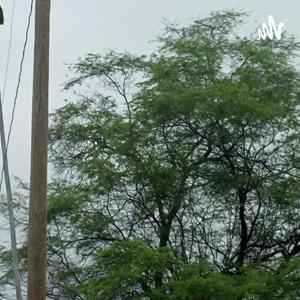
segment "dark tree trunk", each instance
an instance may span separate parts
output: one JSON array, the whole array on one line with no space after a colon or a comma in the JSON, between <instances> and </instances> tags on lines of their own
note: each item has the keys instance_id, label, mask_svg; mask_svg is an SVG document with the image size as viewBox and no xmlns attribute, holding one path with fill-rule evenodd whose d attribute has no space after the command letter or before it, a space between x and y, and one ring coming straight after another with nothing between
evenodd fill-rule
<instances>
[{"instance_id":1,"label":"dark tree trunk","mask_svg":"<svg viewBox=\"0 0 300 300\"><path fill-rule=\"evenodd\" d=\"M242 266L244 262L245 258L245 251L247 246L248 238L248 230L246 221L245 216L245 208L247 197L247 196L246 192L242 189L240 189L238 194L239 200L239 207L240 227L240 247L237 261L239 266Z\"/></svg>"}]
</instances>

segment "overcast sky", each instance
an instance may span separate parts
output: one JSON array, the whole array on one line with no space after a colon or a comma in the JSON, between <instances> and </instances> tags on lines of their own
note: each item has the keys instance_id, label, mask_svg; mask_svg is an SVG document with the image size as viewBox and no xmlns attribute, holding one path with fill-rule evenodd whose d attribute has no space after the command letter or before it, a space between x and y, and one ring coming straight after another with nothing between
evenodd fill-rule
<instances>
[{"instance_id":1,"label":"overcast sky","mask_svg":"<svg viewBox=\"0 0 300 300\"><path fill-rule=\"evenodd\" d=\"M183 0L84 0L52 0L51 15L50 82L50 111L64 104L63 100L66 96L61 90L67 74L66 64L73 63L80 57L88 53L100 53L108 49L131 52L135 54L148 54L154 49L154 43L148 43L161 33L164 27L163 20L175 21L185 24L199 17L204 17L211 11L230 9L242 10L251 13L244 28L244 32L254 32L256 27L267 20L269 14L273 15L276 21L285 23L284 29L293 34L300 40L300 0L273 1L269 0ZM9 162L11 174L29 183L31 107L33 48L33 21L25 59L24 69L17 106L16 115L9 150ZM6 130L10 119L13 99L17 81L17 76L25 34L26 24L31 0L16 0L16 6L13 31L12 49L6 88L4 107ZM3 8L5 15L5 25L0 27L0 85L1 91L3 86L11 19L13 0L0 0L0 4Z\"/></svg>"}]
</instances>

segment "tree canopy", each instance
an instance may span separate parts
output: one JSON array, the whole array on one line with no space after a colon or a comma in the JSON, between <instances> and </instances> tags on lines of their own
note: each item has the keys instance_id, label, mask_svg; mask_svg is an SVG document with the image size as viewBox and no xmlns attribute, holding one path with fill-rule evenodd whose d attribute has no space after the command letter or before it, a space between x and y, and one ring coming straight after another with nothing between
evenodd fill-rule
<instances>
[{"instance_id":1,"label":"tree canopy","mask_svg":"<svg viewBox=\"0 0 300 300\"><path fill-rule=\"evenodd\" d=\"M50 145L51 161L56 172L49 189L48 221L49 225L49 298L56 299L250 299L298 299L300 287L299 268L300 236L299 134L300 74L293 63L300 45L285 33L280 41L240 37L236 32L246 15L242 13L227 11L213 14L186 26L168 25L159 40L158 50L150 56L136 56L126 53L89 54L69 68L74 77L66 83L66 89L74 92L75 97L53 113L50 131Z\"/></svg>"}]
</instances>

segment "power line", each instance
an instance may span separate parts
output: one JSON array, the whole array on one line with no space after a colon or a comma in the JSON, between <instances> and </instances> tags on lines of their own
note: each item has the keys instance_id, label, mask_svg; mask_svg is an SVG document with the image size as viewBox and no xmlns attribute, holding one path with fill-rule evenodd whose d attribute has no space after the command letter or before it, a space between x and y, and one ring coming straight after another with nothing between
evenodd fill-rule
<instances>
[{"instance_id":1,"label":"power line","mask_svg":"<svg viewBox=\"0 0 300 300\"><path fill-rule=\"evenodd\" d=\"M16 106L21 80L22 75L23 71L23 67L25 56L28 41L30 25L31 25L31 19L33 11L33 6L34 0L31 0L31 4L29 13L27 21L27 25L25 37L25 41L23 46L22 55L18 77L17 85L14 100L9 129L6 146L5 153L5 160L7 156L7 155L10 138L13 124L15 115ZM4 165L2 168L0 184L0 193L1 191L2 186L4 171Z\"/></svg>"},{"instance_id":2,"label":"power line","mask_svg":"<svg viewBox=\"0 0 300 300\"><path fill-rule=\"evenodd\" d=\"M0 96L0 128L1 144L3 160L3 165L5 182L7 195L7 204L9 216L10 231L11 243L12 265L14 274L14 280L16 292L16 300L22 300L21 282L19 268L19 263L17 247L16 230L14 214L13 200L10 179L7 159L5 155L6 146L4 124L2 107L1 102L1 94Z\"/></svg>"},{"instance_id":3,"label":"power line","mask_svg":"<svg viewBox=\"0 0 300 300\"><path fill-rule=\"evenodd\" d=\"M21 300L22 298L21 286L21 282L19 270L19 262L17 249L17 245L15 223L13 208L13 201L10 181L9 174L7 158L8 147L15 115L16 104L19 92L19 91L23 69L23 66L28 39L34 0L31 0L30 12L28 18L25 38L25 42L23 47L22 56L19 72L17 85L14 99L12 112L7 142L5 142L5 137L3 117L1 98L0 94L0 115L1 137L1 142L3 158L3 165L1 174L0 189L1 193L1 189L3 180L3 176L5 176L6 189L7 193L7 202L9 214L10 231L11 241L12 264L14 273L14 279L16 291L16 299ZM13 26L15 10L15 0L14 0L13 5L11 21L10 26L10 34L8 50L6 66L5 73L5 79L3 88L3 92L5 93L8 71L11 50L12 40Z\"/></svg>"},{"instance_id":4,"label":"power line","mask_svg":"<svg viewBox=\"0 0 300 300\"><path fill-rule=\"evenodd\" d=\"M10 26L10 34L8 50L6 64L5 72L4 83L2 91L2 104L4 104L5 93L7 80L8 74L8 70L10 59L11 47L12 43L13 29L13 24L15 12L15 6L16 0L14 0L13 3L11 19Z\"/></svg>"}]
</instances>

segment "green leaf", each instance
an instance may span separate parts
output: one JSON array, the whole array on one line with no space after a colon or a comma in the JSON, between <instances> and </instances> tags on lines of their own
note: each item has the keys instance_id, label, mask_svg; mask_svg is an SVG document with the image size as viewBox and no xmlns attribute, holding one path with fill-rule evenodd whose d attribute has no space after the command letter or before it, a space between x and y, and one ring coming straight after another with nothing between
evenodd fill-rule
<instances>
[{"instance_id":1,"label":"green leaf","mask_svg":"<svg viewBox=\"0 0 300 300\"><path fill-rule=\"evenodd\" d=\"M4 19L2 7L0 5L0 24L2 25L4 23Z\"/></svg>"}]
</instances>

